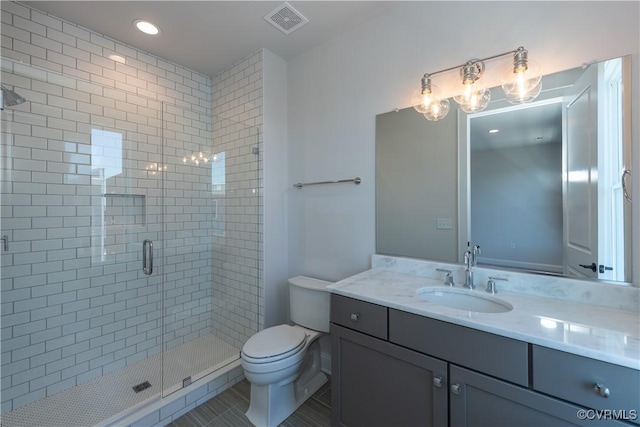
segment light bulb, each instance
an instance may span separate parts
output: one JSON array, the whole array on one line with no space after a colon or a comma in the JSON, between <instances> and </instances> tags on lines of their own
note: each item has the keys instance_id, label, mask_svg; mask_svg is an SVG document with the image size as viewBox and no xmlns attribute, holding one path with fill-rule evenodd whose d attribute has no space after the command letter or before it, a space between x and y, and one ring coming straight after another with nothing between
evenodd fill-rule
<instances>
[{"instance_id":1,"label":"light bulb","mask_svg":"<svg viewBox=\"0 0 640 427\"><path fill-rule=\"evenodd\" d=\"M536 98L539 94L541 90L541 75L539 63L528 59L526 50L519 48L514 55L514 63L503 73L502 80L502 87L505 93L505 97L508 102L514 104L518 104L530 101Z\"/></svg>"},{"instance_id":2,"label":"light bulb","mask_svg":"<svg viewBox=\"0 0 640 427\"><path fill-rule=\"evenodd\" d=\"M427 111L423 113L424 117L428 120L433 121L437 121L443 119L448 114L450 107L450 103L448 99L444 99L437 103L433 103Z\"/></svg>"},{"instance_id":3,"label":"light bulb","mask_svg":"<svg viewBox=\"0 0 640 427\"><path fill-rule=\"evenodd\" d=\"M415 110L421 113L427 113L434 105L437 106L440 102L440 93L439 88L431 83L431 80L428 75L425 75L422 80L421 88L414 92L413 101L413 106Z\"/></svg>"},{"instance_id":4,"label":"light bulb","mask_svg":"<svg viewBox=\"0 0 640 427\"><path fill-rule=\"evenodd\" d=\"M463 88L463 93L454 96L454 100L460 105L460 109L467 113L473 113L483 111L488 105L491 95L490 90L485 88L480 81L485 69L485 64L481 61L473 60L467 62L460 70L460 74L462 78Z\"/></svg>"},{"instance_id":5,"label":"light bulb","mask_svg":"<svg viewBox=\"0 0 640 427\"><path fill-rule=\"evenodd\" d=\"M470 84L466 84L462 93L454 96L454 100L460 105L461 110L467 113L473 113L483 111L487 107L491 97L490 90L485 88L476 81L476 82Z\"/></svg>"},{"instance_id":6,"label":"light bulb","mask_svg":"<svg viewBox=\"0 0 640 427\"><path fill-rule=\"evenodd\" d=\"M423 93L421 89L419 89L414 93L413 102L413 106L415 110L421 113L425 113L430 109L432 105L437 104L441 101L436 97L438 96L433 94L433 88L431 92Z\"/></svg>"}]
</instances>

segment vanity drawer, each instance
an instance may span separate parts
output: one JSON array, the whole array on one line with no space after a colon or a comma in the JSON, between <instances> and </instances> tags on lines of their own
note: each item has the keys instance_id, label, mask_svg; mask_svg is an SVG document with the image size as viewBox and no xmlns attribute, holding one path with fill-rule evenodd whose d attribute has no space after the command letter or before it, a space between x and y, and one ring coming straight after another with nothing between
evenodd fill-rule
<instances>
[{"instance_id":1,"label":"vanity drawer","mask_svg":"<svg viewBox=\"0 0 640 427\"><path fill-rule=\"evenodd\" d=\"M613 409L629 411L634 410L640 417L640 371L625 367L544 347L533 345L532 355L533 375L533 386L534 390L544 393L594 409ZM600 384L609 390L609 397L603 397L594 388L596 384ZM640 423L637 418L634 422Z\"/></svg>"},{"instance_id":2,"label":"vanity drawer","mask_svg":"<svg viewBox=\"0 0 640 427\"><path fill-rule=\"evenodd\" d=\"M330 310L331 322L387 341L387 308L382 306L338 295L332 293L331 298L331 306Z\"/></svg>"},{"instance_id":3,"label":"vanity drawer","mask_svg":"<svg viewBox=\"0 0 640 427\"><path fill-rule=\"evenodd\" d=\"M449 323L401 311L389 309L389 341L420 352L429 355L523 386L528 386L528 344L523 342Z\"/></svg>"}]
</instances>

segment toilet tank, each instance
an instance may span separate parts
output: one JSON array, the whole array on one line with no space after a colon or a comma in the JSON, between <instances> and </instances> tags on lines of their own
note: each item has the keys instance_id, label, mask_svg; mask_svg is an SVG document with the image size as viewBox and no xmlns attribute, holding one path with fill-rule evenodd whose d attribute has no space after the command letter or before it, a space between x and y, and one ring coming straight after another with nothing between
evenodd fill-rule
<instances>
[{"instance_id":1,"label":"toilet tank","mask_svg":"<svg viewBox=\"0 0 640 427\"><path fill-rule=\"evenodd\" d=\"M330 292L326 287L333 283L303 276L297 276L289 280L290 312L291 321L301 326L314 330L322 332L329 332L330 298Z\"/></svg>"}]
</instances>

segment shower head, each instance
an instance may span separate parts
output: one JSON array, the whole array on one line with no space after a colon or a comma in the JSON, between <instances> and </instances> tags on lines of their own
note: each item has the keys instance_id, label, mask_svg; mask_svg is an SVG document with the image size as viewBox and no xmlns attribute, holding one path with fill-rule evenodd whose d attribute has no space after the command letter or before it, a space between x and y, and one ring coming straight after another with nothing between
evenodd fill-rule
<instances>
[{"instance_id":1,"label":"shower head","mask_svg":"<svg viewBox=\"0 0 640 427\"><path fill-rule=\"evenodd\" d=\"M6 107L10 107L18 105L23 103L27 100L13 91L7 88L3 85L0 85L1 90L2 106L2 110Z\"/></svg>"}]
</instances>

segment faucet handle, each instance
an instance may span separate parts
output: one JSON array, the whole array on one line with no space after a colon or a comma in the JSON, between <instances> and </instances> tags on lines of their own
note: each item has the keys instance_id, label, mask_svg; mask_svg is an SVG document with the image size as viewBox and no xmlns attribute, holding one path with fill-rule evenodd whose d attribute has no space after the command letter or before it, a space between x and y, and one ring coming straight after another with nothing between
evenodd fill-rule
<instances>
[{"instance_id":1,"label":"faucet handle","mask_svg":"<svg viewBox=\"0 0 640 427\"><path fill-rule=\"evenodd\" d=\"M446 274L444 281L444 284L451 287L455 286L454 280L453 278L452 271L450 270L437 268L436 271L445 272Z\"/></svg>"},{"instance_id":2,"label":"faucet handle","mask_svg":"<svg viewBox=\"0 0 640 427\"><path fill-rule=\"evenodd\" d=\"M497 280L504 281L508 281L508 279L507 278L493 277L489 277L485 291L489 293L494 294L498 293L495 281Z\"/></svg>"}]
</instances>

